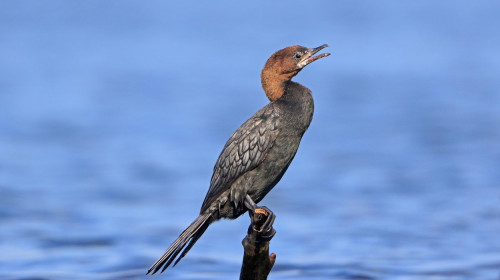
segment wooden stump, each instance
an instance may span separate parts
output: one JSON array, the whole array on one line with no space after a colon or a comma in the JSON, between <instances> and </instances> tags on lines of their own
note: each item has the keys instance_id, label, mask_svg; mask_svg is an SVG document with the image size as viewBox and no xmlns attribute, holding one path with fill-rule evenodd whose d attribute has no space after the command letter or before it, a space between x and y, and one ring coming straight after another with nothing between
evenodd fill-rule
<instances>
[{"instance_id":1,"label":"wooden stump","mask_svg":"<svg viewBox=\"0 0 500 280\"><path fill-rule=\"evenodd\" d=\"M274 253L269 255L269 243L275 233L275 231L272 226L275 218L275 215L266 207L255 208L253 213L250 214L251 218L251 224L248 230L247 236L243 239L242 244L244 248L244 254L242 266L240 274L240 280L266 280L275 262L276 256Z\"/></svg>"}]
</instances>

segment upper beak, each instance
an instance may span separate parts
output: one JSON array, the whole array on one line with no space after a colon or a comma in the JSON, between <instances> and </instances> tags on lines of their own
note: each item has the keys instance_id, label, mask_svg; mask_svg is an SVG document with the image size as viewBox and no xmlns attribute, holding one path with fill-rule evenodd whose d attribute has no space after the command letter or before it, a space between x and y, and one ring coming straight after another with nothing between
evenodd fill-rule
<instances>
[{"instance_id":1,"label":"upper beak","mask_svg":"<svg viewBox=\"0 0 500 280\"><path fill-rule=\"evenodd\" d=\"M330 55L330 53L324 53L317 56L312 56L317 53L321 50L329 46L326 44L324 44L316 48L308 49L307 53L304 55L297 65L299 69L303 68L304 67L312 62L324 57L326 57Z\"/></svg>"}]
</instances>

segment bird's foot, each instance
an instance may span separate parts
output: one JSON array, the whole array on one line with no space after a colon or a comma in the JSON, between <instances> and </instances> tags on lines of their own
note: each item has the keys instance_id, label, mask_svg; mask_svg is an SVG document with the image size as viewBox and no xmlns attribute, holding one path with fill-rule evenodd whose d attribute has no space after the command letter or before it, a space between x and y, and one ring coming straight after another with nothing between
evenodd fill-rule
<instances>
[{"instance_id":1,"label":"bird's foot","mask_svg":"<svg viewBox=\"0 0 500 280\"><path fill-rule=\"evenodd\" d=\"M258 242L267 242L272 239L276 232L274 228L272 227L276 217L273 212L266 207L262 206L257 208L252 211L248 211L251 213L251 224L248 230L248 234L253 234Z\"/></svg>"},{"instance_id":2,"label":"bird's foot","mask_svg":"<svg viewBox=\"0 0 500 280\"><path fill-rule=\"evenodd\" d=\"M272 226L276 217L273 212L266 207L261 207L257 206L251 197L247 194L244 201L244 204L247 209L250 216L251 221L251 225L249 226L248 233L249 235L253 235L256 239L256 241L262 242L266 242L270 241L276 232Z\"/></svg>"}]
</instances>

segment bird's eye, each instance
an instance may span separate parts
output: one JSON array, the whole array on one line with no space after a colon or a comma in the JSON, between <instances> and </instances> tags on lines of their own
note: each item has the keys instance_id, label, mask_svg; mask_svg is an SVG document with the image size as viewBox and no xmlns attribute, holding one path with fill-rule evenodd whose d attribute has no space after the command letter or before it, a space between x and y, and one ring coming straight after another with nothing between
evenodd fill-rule
<instances>
[{"instance_id":1,"label":"bird's eye","mask_svg":"<svg viewBox=\"0 0 500 280\"><path fill-rule=\"evenodd\" d=\"M295 56L295 58L298 58L296 59L301 58L302 54L300 53L296 53Z\"/></svg>"}]
</instances>

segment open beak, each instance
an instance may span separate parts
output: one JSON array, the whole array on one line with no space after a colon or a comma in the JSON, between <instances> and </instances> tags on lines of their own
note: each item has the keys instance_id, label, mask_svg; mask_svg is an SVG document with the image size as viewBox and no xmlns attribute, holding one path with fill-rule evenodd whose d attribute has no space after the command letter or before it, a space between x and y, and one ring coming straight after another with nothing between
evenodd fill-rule
<instances>
[{"instance_id":1,"label":"open beak","mask_svg":"<svg viewBox=\"0 0 500 280\"><path fill-rule=\"evenodd\" d=\"M321 58L326 57L330 55L330 53L325 53L315 56L314 55L320 51L329 46L326 44L324 44L316 48L308 49L307 53L304 55L297 65L298 68L301 69L312 62L313 62Z\"/></svg>"}]
</instances>

